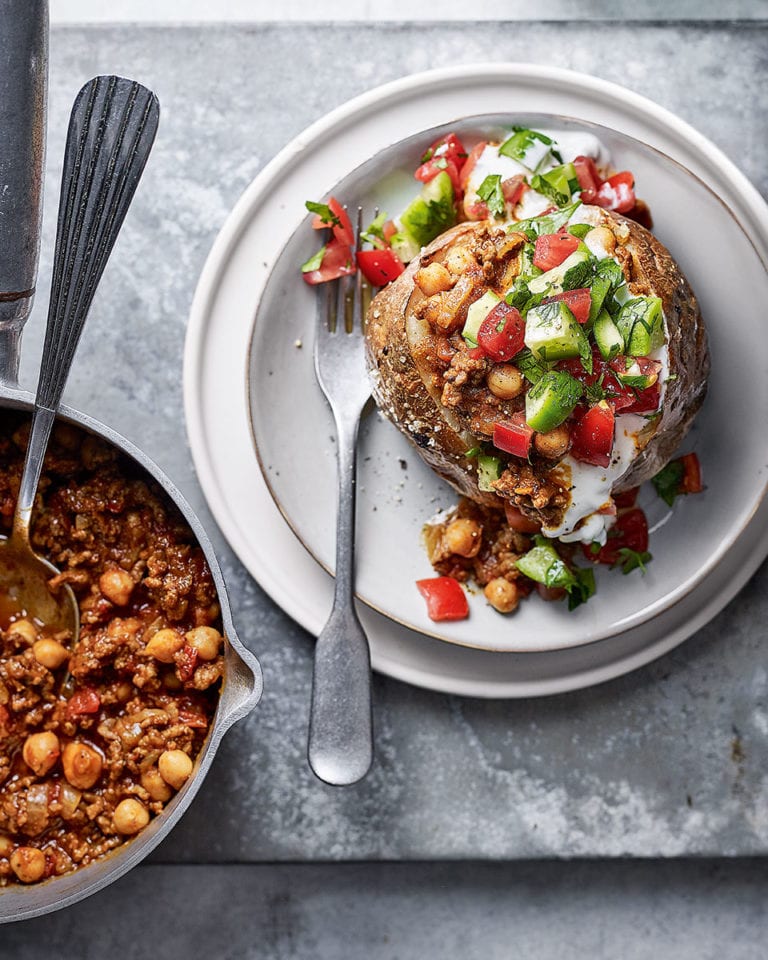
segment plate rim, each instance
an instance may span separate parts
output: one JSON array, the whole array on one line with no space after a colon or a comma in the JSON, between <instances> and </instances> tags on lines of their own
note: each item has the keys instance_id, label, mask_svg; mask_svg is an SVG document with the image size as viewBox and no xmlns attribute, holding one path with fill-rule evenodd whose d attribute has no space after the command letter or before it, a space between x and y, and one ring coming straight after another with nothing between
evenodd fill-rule
<instances>
[{"instance_id":1,"label":"plate rim","mask_svg":"<svg viewBox=\"0 0 768 960\"><path fill-rule=\"evenodd\" d=\"M219 232L202 269L191 307L184 354L184 401L188 438L197 474L209 508L238 556L242 554L225 505L217 498L218 480L205 453L207 447L202 418L197 417L197 376L202 370L203 337L207 320L226 258L248 225L247 212L266 181L271 179L275 170L303 150L308 140L330 129L342 129L356 116L386 101L392 103L427 85L436 85L449 80L542 82L546 86L568 84L632 112L639 111L644 121L661 126L670 139L681 141L687 149L696 148L732 186L735 193L753 213L758 209L764 221L768 209L758 191L718 147L676 115L645 97L617 84L572 70L525 63L470 63L412 74L373 88L342 104L314 122L288 144L260 171L235 204ZM262 569L258 574L248 569L278 605L310 632L316 633L322 625L318 618L322 615L302 607L272 572ZM447 689L439 675L434 686L421 679L403 676L407 681L441 690ZM628 666L611 664L609 676L616 676L641 664L634 662ZM646 662L663 652L651 643ZM751 574L752 570L735 586L734 595ZM395 675L395 669L390 665L383 665L384 672ZM666 650L682 641L686 636L676 637ZM488 692L488 696L509 696L505 693ZM558 689L576 689L567 683ZM586 678L578 687L594 682ZM755 570L763 557L758 557L753 566ZM473 690L472 695L485 695L479 690ZM443 644L442 640L429 642Z\"/></svg>"}]
</instances>

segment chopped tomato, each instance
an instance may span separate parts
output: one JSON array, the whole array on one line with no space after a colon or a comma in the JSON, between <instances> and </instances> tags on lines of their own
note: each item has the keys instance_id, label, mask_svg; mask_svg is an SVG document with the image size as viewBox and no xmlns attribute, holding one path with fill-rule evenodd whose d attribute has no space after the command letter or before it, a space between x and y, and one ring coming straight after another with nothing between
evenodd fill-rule
<instances>
[{"instance_id":1,"label":"chopped tomato","mask_svg":"<svg viewBox=\"0 0 768 960\"><path fill-rule=\"evenodd\" d=\"M484 351L479 347L475 347L467 350L468 356L472 359L479 359L485 356Z\"/></svg>"},{"instance_id":2,"label":"chopped tomato","mask_svg":"<svg viewBox=\"0 0 768 960\"><path fill-rule=\"evenodd\" d=\"M423 156L422 162L425 163L432 159L437 159L444 158L454 163L457 169L461 169L468 157L466 149L458 137L454 133L450 133L433 143Z\"/></svg>"},{"instance_id":3,"label":"chopped tomato","mask_svg":"<svg viewBox=\"0 0 768 960\"><path fill-rule=\"evenodd\" d=\"M335 239L350 246L354 244L354 231L349 217L344 207L332 196L328 202L328 206L334 216L338 219L339 223L331 226ZM315 229L323 229L330 226L318 215L314 216L311 226Z\"/></svg>"},{"instance_id":4,"label":"chopped tomato","mask_svg":"<svg viewBox=\"0 0 768 960\"><path fill-rule=\"evenodd\" d=\"M619 356L608 362L610 366L619 376L628 374L645 378L646 388L654 385L657 381L662 368L661 362L645 357L631 357Z\"/></svg>"},{"instance_id":5,"label":"chopped tomato","mask_svg":"<svg viewBox=\"0 0 768 960\"><path fill-rule=\"evenodd\" d=\"M462 191L466 191L470 176L486 146L488 142L481 141L472 148L461 169L460 183Z\"/></svg>"},{"instance_id":6,"label":"chopped tomato","mask_svg":"<svg viewBox=\"0 0 768 960\"><path fill-rule=\"evenodd\" d=\"M187 682L192 679L198 660L198 651L189 644L185 644L179 652L175 654L174 659L179 679L183 682Z\"/></svg>"},{"instance_id":7,"label":"chopped tomato","mask_svg":"<svg viewBox=\"0 0 768 960\"><path fill-rule=\"evenodd\" d=\"M566 291L548 298L543 301L545 303L556 301L564 301L575 317L580 324L585 324L588 320L591 307L591 299L590 290L586 288Z\"/></svg>"},{"instance_id":8,"label":"chopped tomato","mask_svg":"<svg viewBox=\"0 0 768 960\"><path fill-rule=\"evenodd\" d=\"M661 385L658 381L645 390L639 391L625 404L621 408L621 413L627 413L642 414L655 412L659 406L661 391Z\"/></svg>"},{"instance_id":9,"label":"chopped tomato","mask_svg":"<svg viewBox=\"0 0 768 960\"><path fill-rule=\"evenodd\" d=\"M67 703L65 714L68 719L73 719L79 716L98 712L101 706L101 701L97 692L91 688L84 688L74 693Z\"/></svg>"},{"instance_id":10,"label":"chopped tomato","mask_svg":"<svg viewBox=\"0 0 768 960\"><path fill-rule=\"evenodd\" d=\"M527 517L507 500L504 505L506 518L507 522L511 529L519 533L528 534L539 533L541 529L540 523Z\"/></svg>"},{"instance_id":11,"label":"chopped tomato","mask_svg":"<svg viewBox=\"0 0 768 960\"><path fill-rule=\"evenodd\" d=\"M384 241L388 244L391 240L392 236L398 232L397 227L392 220L387 220L384 224L382 230Z\"/></svg>"},{"instance_id":12,"label":"chopped tomato","mask_svg":"<svg viewBox=\"0 0 768 960\"><path fill-rule=\"evenodd\" d=\"M302 274L305 282L312 285L338 278L342 276L354 274L356 270L355 262L352 250L349 244L343 243L334 237L327 245L319 268Z\"/></svg>"},{"instance_id":13,"label":"chopped tomato","mask_svg":"<svg viewBox=\"0 0 768 960\"><path fill-rule=\"evenodd\" d=\"M621 213L627 213L635 207L636 201L634 190L634 177L630 172L624 171L611 176L602 184L594 201L599 206Z\"/></svg>"},{"instance_id":14,"label":"chopped tomato","mask_svg":"<svg viewBox=\"0 0 768 960\"><path fill-rule=\"evenodd\" d=\"M444 157L436 157L429 160L418 167L414 174L415 178L421 182L428 183L443 171L449 175L456 195L461 194L461 188L459 172L455 163L451 160Z\"/></svg>"},{"instance_id":15,"label":"chopped tomato","mask_svg":"<svg viewBox=\"0 0 768 960\"><path fill-rule=\"evenodd\" d=\"M610 404L603 400L593 405L575 420L571 432L572 445L571 450L572 456L581 461L604 467L608 466L613 445L615 420L614 409Z\"/></svg>"},{"instance_id":16,"label":"chopped tomato","mask_svg":"<svg viewBox=\"0 0 768 960\"><path fill-rule=\"evenodd\" d=\"M573 162L581 190L581 198L584 203L590 204L595 203L598 192L603 181L598 171L593 158L585 156L577 156Z\"/></svg>"},{"instance_id":17,"label":"chopped tomato","mask_svg":"<svg viewBox=\"0 0 768 960\"><path fill-rule=\"evenodd\" d=\"M523 194L528 187L523 174L517 174L502 181L501 186L502 192L506 203L513 206L519 202Z\"/></svg>"},{"instance_id":18,"label":"chopped tomato","mask_svg":"<svg viewBox=\"0 0 768 960\"><path fill-rule=\"evenodd\" d=\"M648 550L649 538L647 521L644 512L639 508L634 508L619 515L613 527L609 530L606 544L602 546L597 553L593 553L590 545L584 543L583 548L586 557L598 563L612 565L619 563L621 559L620 551L625 548L642 554Z\"/></svg>"},{"instance_id":19,"label":"chopped tomato","mask_svg":"<svg viewBox=\"0 0 768 960\"><path fill-rule=\"evenodd\" d=\"M428 617L435 622L459 620L467 618L469 614L469 608L466 593L457 580L452 577L437 577L417 581L416 586L426 601Z\"/></svg>"},{"instance_id":20,"label":"chopped tomato","mask_svg":"<svg viewBox=\"0 0 768 960\"><path fill-rule=\"evenodd\" d=\"M563 263L571 253L576 250L580 242L579 238L569 234L544 234L536 238L533 260L533 265L545 271L549 270Z\"/></svg>"},{"instance_id":21,"label":"chopped tomato","mask_svg":"<svg viewBox=\"0 0 768 960\"><path fill-rule=\"evenodd\" d=\"M493 444L500 450L521 458L527 458L529 454L534 430L525 422L524 413L513 414L512 420L494 423Z\"/></svg>"},{"instance_id":22,"label":"chopped tomato","mask_svg":"<svg viewBox=\"0 0 768 960\"><path fill-rule=\"evenodd\" d=\"M191 728L204 729L208 728L208 722L205 716L192 708L180 707L178 713L179 721Z\"/></svg>"},{"instance_id":23,"label":"chopped tomato","mask_svg":"<svg viewBox=\"0 0 768 960\"><path fill-rule=\"evenodd\" d=\"M466 209L466 213L469 219L474 220L481 220L488 219L490 215L489 209L486 203L481 201L479 201L472 204Z\"/></svg>"},{"instance_id":24,"label":"chopped tomato","mask_svg":"<svg viewBox=\"0 0 768 960\"><path fill-rule=\"evenodd\" d=\"M679 458L683 466L683 474L680 484L680 492L684 494L695 494L703 491L703 486L700 462L696 453L688 453Z\"/></svg>"},{"instance_id":25,"label":"chopped tomato","mask_svg":"<svg viewBox=\"0 0 768 960\"><path fill-rule=\"evenodd\" d=\"M356 255L357 263L364 276L374 286L384 286L403 272L405 268L403 263L393 250L387 248L359 251Z\"/></svg>"},{"instance_id":26,"label":"chopped tomato","mask_svg":"<svg viewBox=\"0 0 768 960\"><path fill-rule=\"evenodd\" d=\"M634 487L620 493L613 494L612 496L615 506L619 509L624 509L632 507L635 505L639 492L639 487Z\"/></svg>"},{"instance_id":27,"label":"chopped tomato","mask_svg":"<svg viewBox=\"0 0 768 960\"><path fill-rule=\"evenodd\" d=\"M525 321L516 308L509 305L503 299L489 313L481 325L478 332L478 343L484 352L496 362L507 362L523 349L525 333Z\"/></svg>"}]
</instances>

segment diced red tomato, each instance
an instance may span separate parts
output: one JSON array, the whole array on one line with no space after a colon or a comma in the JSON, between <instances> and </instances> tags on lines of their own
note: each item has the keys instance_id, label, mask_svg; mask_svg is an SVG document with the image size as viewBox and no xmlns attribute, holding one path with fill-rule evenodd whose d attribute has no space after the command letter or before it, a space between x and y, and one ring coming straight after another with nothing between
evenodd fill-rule
<instances>
[{"instance_id":1,"label":"diced red tomato","mask_svg":"<svg viewBox=\"0 0 768 960\"><path fill-rule=\"evenodd\" d=\"M536 238L533 261L533 265L545 271L552 269L562 263L579 247L580 239L570 234L544 234Z\"/></svg>"},{"instance_id":2,"label":"diced red tomato","mask_svg":"<svg viewBox=\"0 0 768 960\"><path fill-rule=\"evenodd\" d=\"M496 362L507 362L524 348L525 322L518 310L501 300L489 313L481 325L478 332L478 343L484 352Z\"/></svg>"},{"instance_id":3,"label":"diced red tomato","mask_svg":"<svg viewBox=\"0 0 768 960\"><path fill-rule=\"evenodd\" d=\"M84 688L74 693L67 703L65 714L67 719L73 719L79 716L98 712L101 706L99 694L93 688Z\"/></svg>"},{"instance_id":4,"label":"diced red tomato","mask_svg":"<svg viewBox=\"0 0 768 960\"><path fill-rule=\"evenodd\" d=\"M485 356L483 349L480 347L470 348L467 352L470 359L479 359Z\"/></svg>"},{"instance_id":5,"label":"diced red tomato","mask_svg":"<svg viewBox=\"0 0 768 960\"><path fill-rule=\"evenodd\" d=\"M502 181L501 186L502 192L506 203L512 206L518 203L528 186L522 174L517 174Z\"/></svg>"},{"instance_id":6,"label":"diced red tomato","mask_svg":"<svg viewBox=\"0 0 768 960\"><path fill-rule=\"evenodd\" d=\"M452 183L455 195L459 195L462 191L459 172L455 163L451 160L441 157L437 157L427 161L417 168L414 174L415 178L421 182L428 183L440 173L444 171L449 175Z\"/></svg>"},{"instance_id":7,"label":"diced red tomato","mask_svg":"<svg viewBox=\"0 0 768 960\"><path fill-rule=\"evenodd\" d=\"M466 191L467 185L472 172L477 164L479 158L487 145L487 141L481 141L472 148L461 169L460 183L462 191Z\"/></svg>"},{"instance_id":8,"label":"diced red tomato","mask_svg":"<svg viewBox=\"0 0 768 960\"><path fill-rule=\"evenodd\" d=\"M703 491L703 486L701 468L699 459L696 453L688 453L679 458L683 466L683 475L680 484L680 492L686 494L695 494Z\"/></svg>"},{"instance_id":9,"label":"diced red tomato","mask_svg":"<svg viewBox=\"0 0 768 960\"><path fill-rule=\"evenodd\" d=\"M424 156L423 162L433 159L444 158L454 163L457 169L461 169L468 157L466 149L458 137L453 133L449 133L432 144Z\"/></svg>"},{"instance_id":10,"label":"diced red tomato","mask_svg":"<svg viewBox=\"0 0 768 960\"><path fill-rule=\"evenodd\" d=\"M508 501L504 501L505 513L507 522L510 528L519 533L526 534L531 534L540 532L542 524L527 517Z\"/></svg>"},{"instance_id":11,"label":"diced red tomato","mask_svg":"<svg viewBox=\"0 0 768 960\"><path fill-rule=\"evenodd\" d=\"M595 203L599 189L603 182L592 157L579 156L573 161L581 191L581 198L584 203L591 204Z\"/></svg>"},{"instance_id":12,"label":"diced red tomato","mask_svg":"<svg viewBox=\"0 0 768 960\"><path fill-rule=\"evenodd\" d=\"M647 521L644 512L639 508L634 508L618 515L614 526L609 530L607 541L596 554L592 552L590 545L584 544L583 548L585 556L597 563L613 565L621 561L620 550L625 548L642 554L648 550L649 538Z\"/></svg>"},{"instance_id":13,"label":"diced red tomato","mask_svg":"<svg viewBox=\"0 0 768 960\"><path fill-rule=\"evenodd\" d=\"M488 219L490 215L489 209L486 203L481 201L479 201L470 205L465 211L470 220L481 220Z\"/></svg>"},{"instance_id":14,"label":"diced red tomato","mask_svg":"<svg viewBox=\"0 0 768 960\"><path fill-rule=\"evenodd\" d=\"M394 251L388 248L359 251L356 255L357 263L364 276L374 286L383 286L400 275L405 268L403 263Z\"/></svg>"},{"instance_id":15,"label":"diced red tomato","mask_svg":"<svg viewBox=\"0 0 768 960\"><path fill-rule=\"evenodd\" d=\"M618 509L626 509L634 506L636 502L639 492L639 487L635 487L628 490L618 493L612 495L613 501Z\"/></svg>"},{"instance_id":16,"label":"diced red tomato","mask_svg":"<svg viewBox=\"0 0 768 960\"><path fill-rule=\"evenodd\" d=\"M607 402L603 400L591 406L579 417L575 420L571 430L571 454L578 460L607 468L610 462L610 455L613 447L615 419L614 408Z\"/></svg>"},{"instance_id":17,"label":"diced red tomato","mask_svg":"<svg viewBox=\"0 0 768 960\"><path fill-rule=\"evenodd\" d=\"M391 220L387 220L384 224L382 230L383 236L386 243L390 243L392 236L398 232L395 223Z\"/></svg>"},{"instance_id":18,"label":"diced red tomato","mask_svg":"<svg viewBox=\"0 0 768 960\"><path fill-rule=\"evenodd\" d=\"M178 713L179 720L187 726L191 728L204 729L208 728L208 721L204 715L191 707L180 707Z\"/></svg>"},{"instance_id":19,"label":"diced red tomato","mask_svg":"<svg viewBox=\"0 0 768 960\"><path fill-rule=\"evenodd\" d=\"M591 299L590 290L586 288L566 291L548 298L543 301L545 303L556 301L564 301L580 324L586 323L589 317L591 306Z\"/></svg>"},{"instance_id":20,"label":"diced red tomato","mask_svg":"<svg viewBox=\"0 0 768 960\"><path fill-rule=\"evenodd\" d=\"M356 270L355 261L351 246L341 242L334 237L327 245L320 267L316 270L301 274L305 282L312 285L338 278L342 276L354 274Z\"/></svg>"},{"instance_id":21,"label":"diced red tomato","mask_svg":"<svg viewBox=\"0 0 768 960\"><path fill-rule=\"evenodd\" d=\"M187 682L192 679L198 660L198 651L189 644L185 644L179 652L174 657L177 671L179 678L182 682Z\"/></svg>"},{"instance_id":22,"label":"diced red tomato","mask_svg":"<svg viewBox=\"0 0 768 960\"><path fill-rule=\"evenodd\" d=\"M528 458L534 431L525 421L524 413L514 414L510 420L494 423L493 444L500 450L521 458Z\"/></svg>"},{"instance_id":23,"label":"diced red tomato","mask_svg":"<svg viewBox=\"0 0 768 960\"><path fill-rule=\"evenodd\" d=\"M658 381L644 390L637 392L630 402L622 406L621 413L627 413L642 414L654 412L658 409L660 400L661 390L661 385Z\"/></svg>"},{"instance_id":24,"label":"diced red tomato","mask_svg":"<svg viewBox=\"0 0 768 960\"><path fill-rule=\"evenodd\" d=\"M611 176L602 184L594 201L599 206L621 213L626 213L633 209L636 203L636 199L634 191L634 177L630 172L624 171Z\"/></svg>"},{"instance_id":25,"label":"diced red tomato","mask_svg":"<svg viewBox=\"0 0 768 960\"><path fill-rule=\"evenodd\" d=\"M337 240L350 246L354 244L354 231L349 216L343 206L332 196L328 202L329 209L340 222L332 226L333 235ZM315 215L312 222L313 229L326 229L329 225L323 221L319 215Z\"/></svg>"},{"instance_id":26,"label":"diced red tomato","mask_svg":"<svg viewBox=\"0 0 768 960\"><path fill-rule=\"evenodd\" d=\"M466 593L458 581L452 577L437 577L417 581L416 586L426 601L428 617L435 622L460 620L469 617L469 607Z\"/></svg>"},{"instance_id":27,"label":"diced red tomato","mask_svg":"<svg viewBox=\"0 0 768 960\"><path fill-rule=\"evenodd\" d=\"M662 368L661 362L645 357L636 357L638 358L620 356L615 358L609 362L610 367L620 375L625 374L634 367L636 367L638 375L647 378L648 387L656 383Z\"/></svg>"}]
</instances>

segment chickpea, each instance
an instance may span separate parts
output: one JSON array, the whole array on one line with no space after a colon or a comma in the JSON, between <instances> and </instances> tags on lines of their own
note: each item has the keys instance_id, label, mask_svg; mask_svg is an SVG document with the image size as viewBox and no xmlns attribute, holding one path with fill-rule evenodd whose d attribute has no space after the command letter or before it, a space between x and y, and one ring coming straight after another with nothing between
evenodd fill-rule
<instances>
[{"instance_id":1,"label":"chickpea","mask_svg":"<svg viewBox=\"0 0 768 960\"><path fill-rule=\"evenodd\" d=\"M490 581L484 588L484 594L489 603L500 613L509 613L517 608L519 601L519 597L518 590L515 584L501 577L497 577Z\"/></svg>"},{"instance_id":2,"label":"chickpea","mask_svg":"<svg viewBox=\"0 0 768 960\"><path fill-rule=\"evenodd\" d=\"M596 255L601 258L612 255L616 246L616 240L611 230L604 226L598 226L587 232L584 241L590 250Z\"/></svg>"},{"instance_id":3,"label":"chickpea","mask_svg":"<svg viewBox=\"0 0 768 960\"><path fill-rule=\"evenodd\" d=\"M556 459L562 456L567 452L570 442L570 433L568 427L564 424L561 425L546 433L536 433L534 439L534 445L537 452L543 457L550 459Z\"/></svg>"},{"instance_id":4,"label":"chickpea","mask_svg":"<svg viewBox=\"0 0 768 960\"><path fill-rule=\"evenodd\" d=\"M13 852L14 844L10 837L0 834L0 858L9 858Z\"/></svg>"},{"instance_id":5,"label":"chickpea","mask_svg":"<svg viewBox=\"0 0 768 960\"><path fill-rule=\"evenodd\" d=\"M129 681L124 681L119 683L115 689L115 695L119 703L126 703L132 698L135 689L133 684Z\"/></svg>"},{"instance_id":6,"label":"chickpea","mask_svg":"<svg viewBox=\"0 0 768 960\"><path fill-rule=\"evenodd\" d=\"M38 630L30 620L25 619L21 619L12 623L8 630L9 635L19 635L24 641L30 645L34 644L38 637Z\"/></svg>"},{"instance_id":7,"label":"chickpea","mask_svg":"<svg viewBox=\"0 0 768 960\"><path fill-rule=\"evenodd\" d=\"M124 606L128 604L135 585L133 579L129 573L119 568L113 568L104 572L99 579L99 588L101 592L109 601L117 606Z\"/></svg>"},{"instance_id":8,"label":"chickpea","mask_svg":"<svg viewBox=\"0 0 768 960\"><path fill-rule=\"evenodd\" d=\"M164 781L176 790L180 789L187 780L191 774L193 766L191 758L181 750L165 750L159 758L158 767L160 775Z\"/></svg>"},{"instance_id":9,"label":"chickpea","mask_svg":"<svg viewBox=\"0 0 768 960\"><path fill-rule=\"evenodd\" d=\"M199 658L207 661L214 660L218 655L222 640L222 636L217 629L211 627L201 626L192 629L185 634L186 642L197 651Z\"/></svg>"},{"instance_id":10,"label":"chickpea","mask_svg":"<svg viewBox=\"0 0 768 960\"><path fill-rule=\"evenodd\" d=\"M129 835L137 833L147 825L150 819L148 810L141 802L134 798L126 798L119 803L115 809L113 816L113 825L118 832L124 835Z\"/></svg>"},{"instance_id":11,"label":"chickpea","mask_svg":"<svg viewBox=\"0 0 768 960\"><path fill-rule=\"evenodd\" d=\"M33 734L27 737L22 750L22 755L25 762L37 776L43 776L51 770L58 760L61 754L59 740L55 733L48 731Z\"/></svg>"},{"instance_id":12,"label":"chickpea","mask_svg":"<svg viewBox=\"0 0 768 960\"><path fill-rule=\"evenodd\" d=\"M152 800L162 802L168 801L172 795L172 791L168 785L163 779L156 767L151 767L143 772L141 776L141 784L150 796Z\"/></svg>"},{"instance_id":13,"label":"chickpea","mask_svg":"<svg viewBox=\"0 0 768 960\"><path fill-rule=\"evenodd\" d=\"M147 643L144 650L145 653L164 663L172 663L174 654L184 646L186 638L177 631L171 628L165 628L156 632Z\"/></svg>"},{"instance_id":14,"label":"chickpea","mask_svg":"<svg viewBox=\"0 0 768 960\"><path fill-rule=\"evenodd\" d=\"M32 651L36 661L50 670L54 670L60 667L69 657L69 651L59 642L49 638L42 638L33 644Z\"/></svg>"},{"instance_id":15,"label":"chickpea","mask_svg":"<svg viewBox=\"0 0 768 960\"><path fill-rule=\"evenodd\" d=\"M472 252L467 246L457 245L453 245L445 257L443 264L451 273L457 275L465 272L471 267L476 266L477 262Z\"/></svg>"},{"instance_id":16,"label":"chickpea","mask_svg":"<svg viewBox=\"0 0 768 960\"><path fill-rule=\"evenodd\" d=\"M455 281L446 267L439 263L433 262L417 271L414 278L414 282L427 297L450 289L453 285Z\"/></svg>"},{"instance_id":17,"label":"chickpea","mask_svg":"<svg viewBox=\"0 0 768 960\"><path fill-rule=\"evenodd\" d=\"M446 527L443 533L443 547L450 553L469 558L476 556L482 546L482 526L474 520L463 518L459 518L450 522Z\"/></svg>"},{"instance_id":18,"label":"chickpea","mask_svg":"<svg viewBox=\"0 0 768 960\"><path fill-rule=\"evenodd\" d=\"M41 879L45 873L46 863L45 855L42 850L34 847L20 846L10 856L10 865L19 880L24 883L34 883Z\"/></svg>"},{"instance_id":19,"label":"chickpea","mask_svg":"<svg viewBox=\"0 0 768 960\"><path fill-rule=\"evenodd\" d=\"M514 399L523 392L525 384L523 375L519 369L511 364L495 364L487 375L486 381L488 388L494 396L504 400Z\"/></svg>"},{"instance_id":20,"label":"chickpea","mask_svg":"<svg viewBox=\"0 0 768 960\"><path fill-rule=\"evenodd\" d=\"M62 765L65 777L70 784L80 790L91 788L100 777L103 766L102 756L91 746L79 741L72 741L66 744L62 753Z\"/></svg>"}]
</instances>

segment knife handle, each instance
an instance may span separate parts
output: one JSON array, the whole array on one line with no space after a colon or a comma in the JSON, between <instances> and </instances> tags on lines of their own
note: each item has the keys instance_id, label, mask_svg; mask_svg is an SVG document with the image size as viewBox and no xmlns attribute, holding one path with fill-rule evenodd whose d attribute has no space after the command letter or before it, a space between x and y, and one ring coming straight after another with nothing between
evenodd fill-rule
<instances>
[{"instance_id":1,"label":"knife handle","mask_svg":"<svg viewBox=\"0 0 768 960\"><path fill-rule=\"evenodd\" d=\"M0 0L0 384L16 385L21 329L32 307L37 275L42 207L43 168L45 149L47 80L48 66L48 0Z\"/></svg>"}]
</instances>

